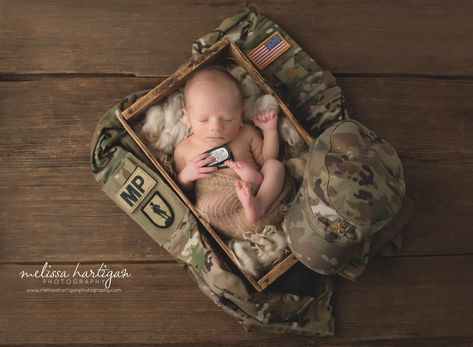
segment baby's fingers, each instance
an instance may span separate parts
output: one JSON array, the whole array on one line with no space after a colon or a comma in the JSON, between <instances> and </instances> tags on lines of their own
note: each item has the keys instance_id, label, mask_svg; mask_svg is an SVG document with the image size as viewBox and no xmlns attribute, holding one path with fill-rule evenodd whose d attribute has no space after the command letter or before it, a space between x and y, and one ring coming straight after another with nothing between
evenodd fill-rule
<instances>
[{"instance_id":1,"label":"baby's fingers","mask_svg":"<svg viewBox=\"0 0 473 347\"><path fill-rule=\"evenodd\" d=\"M265 111L257 113L255 117L256 119L261 120L273 119L277 115L276 111L272 110L267 110L269 111Z\"/></svg>"},{"instance_id":2,"label":"baby's fingers","mask_svg":"<svg viewBox=\"0 0 473 347\"><path fill-rule=\"evenodd\" d=\"M224 162L225 165L231 168L236 169L241 169L242 167L241 163L237 161L228 160Z\"/></svg>"},{"instance_id":3,"label":"baby's fingers","mask_svg":"<svg viewBox=\"0 0 473 347\"><path fill-rule=\"evenodd\" d=\"M206 165L211 163L215 161L215 158L213 156L209 156L209 157L204 159L201 163L204 165Z\"/></svg>"},{"instance_id":4,"label":"baby's fingers","mask_svg":"<svg viewBox=\"0 0 473 347\"><path fill-rule=\"evenodd\" d=\"M256 117L257 119L261 121L266 119L266 118L265 114L258 114Z\"/></svg>"},{"instance_id":5,"label":"baby's fingers","mask_svg":"<svg viewBox=\"0 0 473 347\"><path fill-rule=\"evenodd\" d=\"M196 163L207 158L209 155L209 153L203 153L199 154L193 157L190 161Z\"/></svg>"},{"instance_id":6,"label":"baby's fingers","mask_svg":"<svg viewBox=\"0 0 473 347\"><path fill-rule=\"evenodd\" d=\"M215 159L214 157L209 155L210 154L205 154L207 155L203 158L199 159L196 163L197 166L199 167L204 166L211 163L215 161Z\"/></svg>"},{"instance_id":7,"label":"baby's fingers","mask_svg":"<svg viewBox=\"0 0 473 347\"><path fill-rule=\"evenodd\" d=\"M273 117L270 116L272 115L266 114L262 117L262 121L265 122L273 118Z\"/></svg>"}]
</instances>

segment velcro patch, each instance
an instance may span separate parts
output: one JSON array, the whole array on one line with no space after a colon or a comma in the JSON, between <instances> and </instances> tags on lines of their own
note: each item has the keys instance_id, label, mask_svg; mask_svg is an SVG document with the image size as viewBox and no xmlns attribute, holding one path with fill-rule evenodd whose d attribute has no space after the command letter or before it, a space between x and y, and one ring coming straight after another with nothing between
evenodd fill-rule
<instances>
[{"instance_id":1,"label":"velcro patch","mask_svg":"<svg viewBox=\"0 0 473 347\"><path fill-rule=\"evenodd\" d=\"M283 83L288 87L292 84L293 86L302 79L308 75L308 71L292 57L286 61L282 66L280 70L275 73L275 76Z\"/></svg>"},{"instance_id":2,"label":"velcro patch","mask_svg":"<svg viewBox=\"0 0 473 347\"><path fill-rule=\"evenodd\" d=\"M287 41L284 38L278 31L276 31L262 42L256 47L248 54L248 58L261 70L265 68L290 48L291 44Z\"/></svg>"},{"instance_id":3,"label":"velcro patch","mask_svg":"<svg viewBox=\"0 0 473 347\"><path fill-rule=\"evenodd\" d=\"M150 176L142 169L140 167L136 167L136 168L119 191L115 194L114 199L123 209L129 213L133 212L136 208L147 195L150 191L156 184L156 181Z\"/></svg>"},{"instance_id":4,"label":"velcro patch","mask_svg":"<svg viewBox=\"0 0 473 347\"><path fill-rule=\"evenodd\" d=\"M142 211L148 218L153 224L161 228L166 228L170 226L174 220L174 212L171 207L163 197L156 191L142 208Z\"/></svg>"}]
</instances>

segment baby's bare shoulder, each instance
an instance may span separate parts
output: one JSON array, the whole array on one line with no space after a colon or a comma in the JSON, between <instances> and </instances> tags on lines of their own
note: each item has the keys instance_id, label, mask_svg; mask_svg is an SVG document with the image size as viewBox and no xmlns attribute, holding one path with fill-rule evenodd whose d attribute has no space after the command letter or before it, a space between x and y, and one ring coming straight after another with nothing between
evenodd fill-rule
<instances>
[{"instance_id":1,"label":"baby's bare shoulder","mask_svg":"<svg viewBox=\"0 0 473 347\"><path fill-rule=\"evenodd\" d=\"M242 136L243 136L249 140L250 140L255 137L261 137L259 132L257 128L256 127L246 123L244 123L241 130Z\"/></svg>"},{"instance_id":2,"label":"baby's bare shoulder","mask_svg":"<svg viewBox=\"0 0 473 347\"><path fill-rule=\"evenodd\" d=\"M193 134L192 136L186 138L182 141L177 144L174 150L174 157L178 156L183 158L186 163L194 157L199 154L207 150L193 138Z\"/></svg>"},{"instance_id":3,"label":"baby's bare shoulder","mask_svg":"<svg viewBox=\"0 0 473 347\"><path fill-rule=\"evenodd\" d=\"M185 139L178 143L177 144L175 147L175 152L180 152L187 147L189 142L189 138L185 138Z\"/></svg>"},{"instance_id":4,"label":"baby's bare shoulder","mask_svg":"<svg viewBox=\"0 0 473 347\"><path fill-rule=\"evenodd\" d=\"M177 157L184 159L187 163L187 155L186 155L189 151L190 148L192 148L192 145L190 137L188 137L183 140L176 145L174 151L174 155L175 159Z\"/></svg>"},{"instance_id":5,"label":"baby's bare shoulder","mask_svg":"<svg viewBox=\"0 0 473 347\"><path fill-rule=\"evenodd\" d=\"M192 156L195 151L191 137L187 137L175 146L173 156L176 169L176 172L180 172L187 164L192 157Z\"/></svg>"}]
</instances>

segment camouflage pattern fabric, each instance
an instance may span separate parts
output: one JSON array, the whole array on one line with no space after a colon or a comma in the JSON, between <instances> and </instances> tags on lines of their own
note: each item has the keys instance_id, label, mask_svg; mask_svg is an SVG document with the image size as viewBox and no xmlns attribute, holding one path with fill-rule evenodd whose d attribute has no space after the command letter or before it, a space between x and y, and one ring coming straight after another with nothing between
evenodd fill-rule
<instances>
[{"instance_id":1,"label":"camouflage pattern fabric","mask_svg":"<svg viewBox=\"0 0 473 347\"><path fill-rule=\"evenodd\" d=\"M192 54L197 55L202 53L223 37L227 35L238 44L240 48L247 56L277 32L288 42L290 48L268 65L259 69L262 75L279 94L294 115L309 134L316 138L326 129L337 122L349 119L348 112L345 107L343 94L334 77L329 71L323 68L300 47L278 24L266 17L251 10L247 10L226 19L212 32L196 40L192 47ZM401 246L400 232L412 214L414 209L412 201L406 197L403 202L402 211L398 216L396 222L385 228L374 236L367 236L357 248L346 266L339 272L340 276L354 281L364 270L370 258L377 253L389 256L397 254Z\"/></svg>"},{"instance_id":2,"label":"camouflage pattern fabric","mask_svg":"<svg viewBox=\"0 0 473 347\"><path fill-rule=\"evenodd\" d=\"M138 224L149 236L174 257L207 297L223 310L238 320L246 330L274 333L286 333L313 336L334 335L334 323L330 301L332 290L331 280L309 275L300 267L295 267L263 292L258 293L234 270L220 254L216 245L208 240L191 211L178 197L160 175L151 169L152 165L146 162L144 156L117 120L116 114L121 112L147 92L139 92L131 95L105 113L98 123L92 143L91 154L91 165L95 178L103 187L104 192Z\"/></svg>"},{"instance_id":3,"label":"camouflage pattern fabric","mask_svg":"<svg viewBox=\"0 0 473 347\"><path fill-rule=\"evenodd\" d=\"M311 336L325 336L334 334L334 322L330 300L332 293L332 283L329 277L320 276L301 264L296 264L263 292L258 293L239 276L233 265L219 251L218 246L207 235L194 216L167 184L152 168L153 166L122 127L116 116L148 91L140 91L132 94L106 112L99 121L93 138L91 150L91 165L95 178L103 187L104 192L137 223L155 241L173 256L199 287L203 293L224 311L239 321L246 330L273 333L297 334ZM200 39L193 46L193 54L198 54L225 35L230 35L245 52L249 53L259 47L268 34L276 29L291 47L260 72L281 95L301 123L312 136L316 137L332 124L348 118L341 91L330 72L321 68L283 29L267 18L250 11L245 11L223 21L216 30ZM405 213L406 218L395 224L391 223L384 238L367 237L359 251L341 274L350 279L356 278L363 270L367 260L390 239L397 235L409 213Z\"/></svg>"},{"instance_id":4,"label":"camouflage pattern fabric","mask_svg":"<svg viewBox=\"0 0 473 347\"><path fill-rule=\"evenodd\" d=\"M401 162L394 148L380 137L360 123L353 120L346 120L333 124L313 142L310 149L308 162L305 168L302 186L289 212L286 230L289 245L294 254L300 261L313 270L324 275L332 275L341 271L365 239L373 235L391 222L401 209L406 190Z\"/></svg>"},{"instance_id":5,"label":"camouflage pattern fabric","mask_svg":"<svg viewBox=\"0 0 473 347\"><path fill-rule=\"evenodd\" d=\"M350 118L344 104L344 98L335 78L328 70L324 69L312 58L275 22L260 14L247 10L224 20L217 29L197 40L192 47L192 54L197 55L202 53L225 35L229 36L247 56L273 34L279 33L282 39L286 41L290 48L268 65L259 71L272 87L277 91L296 118L312 137L316 137L326 128L337 121Z\"/></svg>"}]
</instances>

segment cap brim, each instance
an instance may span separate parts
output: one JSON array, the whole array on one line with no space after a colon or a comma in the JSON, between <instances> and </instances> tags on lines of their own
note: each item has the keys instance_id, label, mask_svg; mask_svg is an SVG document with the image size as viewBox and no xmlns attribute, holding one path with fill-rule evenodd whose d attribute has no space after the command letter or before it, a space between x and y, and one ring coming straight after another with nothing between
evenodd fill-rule
<instances>
[{"instance_id":1,"label":"cap brim","mask_svg":"<svg viewBox=\"0 0 473 347\"><path fill-rule=\"evenodd\" d=\"M310 269L321 274L328 275L332 275L340 272L343 268L351 259L360 245L358 242L345 247L331 243L322 237L323 231L313 229L317 226L310 224L301 205L302 203L300 190L296 196L286 217L287 222L286 227L286 234L289 247L298 260Z\"/></svg>"}]
</instances>

